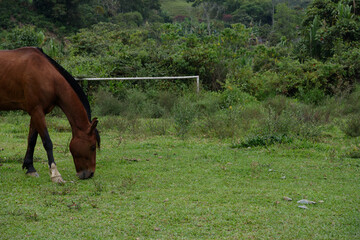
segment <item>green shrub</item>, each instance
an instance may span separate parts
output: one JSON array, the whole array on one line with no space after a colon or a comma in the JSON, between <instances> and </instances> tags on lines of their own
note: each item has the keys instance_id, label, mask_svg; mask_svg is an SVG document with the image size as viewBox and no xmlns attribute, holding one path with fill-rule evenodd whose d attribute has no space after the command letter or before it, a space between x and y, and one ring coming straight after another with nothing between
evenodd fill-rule
<instances>
[{"instance_id":1,"label":"green shrub","mask_svg":"<svg viewBox=\"0 0 360 240\"><path fill-rule=\"evenodd\" d=\"M284 81L278 73L270 71L265 71L267 72L254 74L254 75L249 81L250 89L249 87L250 94L254 96L259 100L263 100L267 98L272 97L278 94L286 94L287 88L282 87L284 86L288 87L287 83L283 84Z\"/></svg>"},{"instance_id":2,"label":"green shrub","mask_svg":"<svg viewBox=\"0 0 360 240\"><path fill-rule=\"evenodd\" d=\"M165 112L164 108L161 107L156 101L156 99L149 98L149 96L144 92L138 89L134 88L127 91L126 101L127 105L127 115L138 116L150 118L159 118L163 116Z\"/></svg>"},{"instance_id":3,"label":"green shrub","mask_svg":"<svg viewBox=\"0 0 360 240\"><path fill-rule=\"evenodd\" d=\"M290 99L283 95L276 95L275 97L266 99L263 103L264 106L268 108L271 108L277 116L280 116L284 110L285 110L289 107L290 101Z\"/></svg>"},{"instance_id":4,"label":"green shrub","mask_svg":"<svg viewBox=\"0 0 360 240\"><path fill-rule=\"evenodd\" d=\"M151 135L166 135L168 132L170 128L171 122L170 124L169 120L163 119L150 119L145 122L145 126L150 134Z\"/></svg>"},{"instance_id":5,"label":"green shrub","mask_svg":"<svg viewBox=\"0 0 360 240\"><path fill-rule=\"evenodd\" d=\"M193 101L188 97L183 97L175 104L172 110L172 114L174 119L176 130L178 134L179 135L183 137L187 134L197 114L197 109Z\"/></svg>"},{"instance_id":6,"label":"green shrub","mask_svg":"<svg viewBox=\"0 0 360 240\"><path fill-rule=\"evenodd\" d=\"M71 56L64 59L60 64L71 73L75 77L108 77L114 67L113 62L115 57L108 56L104 57L98 56L94 57L90 56Z\"/></svg>"},{"instance_id":7,"label":"green shrub","mask_svg":"<svg viewBox=\"0 0 360 240\"><path fill-rule=\"evenodd\" d=\"M162 107L167 115L170 115L171 109L172 109L174 105L177 100L177 96L173 93L166 91L159 91L157 96L157 100L158 104Z\"/></svg>"},{"instance_id":8,"label":"green shrub","mask_svg":"<svg viewBox=\"0 0 360 240\"><path fill-rule=\"evenodd\" d=\"M127 95L126 100L128 107L128 114L134 115L135 116L139 115L143 112L145 108L145 104L147 100L146 94L140 90L134 88L127 91Z\"/></svg>"},{"instance_id":9,"label":"green shrub","mask_svg":"<svg viewBox=\"0 0 360 240\"><path fill-rule=\"evenodd\" d=\"M329 103L332 105L336 104L336 109L340 110L339 111L339 116L343 115L354 114L360 114L360 87L358 84L350 94L344 94L336 97L332 99L333 103Z\"/></svg>"},{"instance_id":10,"label":"green shrub","mask_svg":"<svg viewBox=\"0 0 360 240\"><path fill-rule=\"evenodd\" d=\"M140 26L143 22L143 16L138 12L129 12L127 13L120 13L115 16L112 20L114 23L126 26L127 28L132 27L136 27Z\"/></svg>"},{"instance_id":11,"label":"green shrub","mask_svg":"<svg viewBox=\"0 0 360 240\"><path fill-rule=\"evenodd\" d=\"M251 66L252 60L250 57L244 56L240 57L229 64L229 72L226 77L226 86L236 86L240 89L245 92L251 93L253 89L252 88L249 81L252 78L254 74L253 70Z\"/></svg>"},{"instance_id":12,"label":"green shrub","mask_svg":"<svg viewBox=\"0 0 360 240\"><path fill-rule=\"evenodd\" d=\"M352 158L360 158L360 145L354 145L356 146L352 146L352 148L347 152L346 156Z\"/></svg>"},{"instance_id":13,"label":"green shrub","mask_svg":"<svg viewBox=\"0 0 360 240\"><path fill-rule=\"evenodd\" d=\"M228 138L232 138L236 135L239 130L237 119L238 117L236 113L231 109L223 109L212 114L206 115L201 118L199 118L196 125L196 129L197 133L203 136L214 137L222 139Z\"/></svg>"},{"instance_id":14,"label":"green shrub","mask_svg":"<svg viewBox=\"0 0 360 240\"><path fill-rule=\"evenodd\" d=\"M352 137L356 137L360 136L360 114L355 114L357 115L351 115L348 119L343 127L341 127L342 131L348 136Z\"/></svg>"},{"instance_id":15,"label":"green shrub","mask_svg":"<svg viewBox=\"0 0 360 240\"><path fill-rule=\"evenodd\" d=\"M34 28L36 27L30 26L24 26L22 27L17 27L7 33L5 42L2 43L2 48L7 49L14 49L22 47L30 46L41 47L44 42L45 38L44 32L38 31Z\"/></svg>"},{"instance_id":16,"label":"green shrub","mask_svg":"<svg viewBox=\"0 0 360 240\"><path fill-rule=\"evenodd\" d=\"M94 111L95 115L105 116L106 115L118 115L122 114L126 111L128 107L125 102L123 102L118 99L108 92L103 90L101 90L94 94Z\"/></svg>"},{"instance_id":17,"label":"green shrub","mask_svg":"<svg viewBox=\"0 0 360 240\"><path fill-rule=\"evenodd\" d=\"M262 107L258 106L254 108L256 115L252 118L243 115L238 121L240 126L245 130L243 134L247 135L251 140L255 136L269 137L270 136L281 136L285 135L290 138L299 137L315 137L321 134L321 124L323 120L321 112L308 106L282 96L277 96L277 97L269 99L262 103Z\"/></svg>"},{"instance_id":18,"label":"green shrub","mask_svg":"<svg viewBox=\"0 0 360 240\"><path fill-rule=\"evenodd\" d=\"M101 121L101 124L99 124L99 129L102 130L107 130L109 129L118 131L120 133L124 133L129 127L129 123L126 118L125 118L118 116L105 116L107 117L102 117L100 121Z\"/></svg>"},{"instance_id":19,"label":"green shrub","mask_svg":"<svg viewBox=\"0 0 360 240\"><path fill-rule=\"evenodd\" d=\"M306 90L299 88L299 93L298 95L300 100L301 100L305 103L309 104L313 104L317 105L321 103L325 98L325 94L324 90L318 88L314 88Z\"/></svg>"},{"instance_id":20,"label":"green shrub","mask_svg":"<svg viewBox=\"0 0 360 240\"><path fill-rule=\"evenodd\" d=\"M245 105L252 102L256 102L257 101L254 97L243 91L238 87L230 84L228 84L225 88L223 92L221 93L220 98L222 107L226 108L233 107L237 105Z\"/></svg>"},{"instance_id":21,"label":"green shrub","mask_svg":"<svg viewBox=\"0 0 360 240\"><path fill-rule=\"evenodd\" d=\"M278 143L280 144L285 143L290 143L293 141L291 137L289 137L285 134L274 134L272 135L256 135L248 137L243 141L237 144L233 144L231 148L243 148L252 147L263 146L267 146Z\"/></svg>"},{"instance_id":22,"label":"green shrub","mask_svg":"<svg viewBox=\"0 0 360 240\"><path fill-rule=\"evenodd\" d=\"M221 100L221 96L219 93L215 92L202 92L198 97L196 101L196 106L198 110L198 114L201 116L211 116L221 109L221 104L222 106Z\"/></svg>"},{"instance_id":23,"label":"green shrub","mask_svg":"<svg viewBox=\"0 0 360 240\"><path fill-rule=\"evenodd\" d=\"M294 127L298 122L296 118L295 120L294 114L289 111L284 111L279 115L277 115L275 111L270 107L268 108L267 109L267 114L264 115L264 118L259 120L259 127L258 132L261 134L269 135L278 134L290 134L294 128Z\"/></svg>"},{"instance_id":24,"label":"green shrub","mask_svg":"<svg viewBox=\"0 0 360 240\"><path fill-rule=\"evenodd\" d=\"M154 88L150 88L152 89L148 89L146 93L148 105L150 105L148 110L147 112L147 116L156 118L165 117L169 117L171 114L171 110L177 100L177 95L174 93L169 91L161 90L157 90Z\"/></svg>"}]
</instances>

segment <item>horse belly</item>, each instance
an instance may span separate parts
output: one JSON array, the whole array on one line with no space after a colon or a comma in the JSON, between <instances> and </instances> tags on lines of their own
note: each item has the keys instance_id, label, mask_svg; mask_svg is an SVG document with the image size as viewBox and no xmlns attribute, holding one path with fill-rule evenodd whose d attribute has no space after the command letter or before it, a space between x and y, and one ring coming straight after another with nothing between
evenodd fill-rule
<instances>
[{"instance_id":1,"label":"horse belly","mask_svg":"<svg viewBox=\"0 0 360 240\"><path fill-rule=\"evenodd\" d=\"M21 83L17 81L10 78L6 78L0 77L0 110L12 110L23 109L24 101L24 91ZM0 76L4 76L2 75L0 74Z\"/></svg>"}]
</instances>

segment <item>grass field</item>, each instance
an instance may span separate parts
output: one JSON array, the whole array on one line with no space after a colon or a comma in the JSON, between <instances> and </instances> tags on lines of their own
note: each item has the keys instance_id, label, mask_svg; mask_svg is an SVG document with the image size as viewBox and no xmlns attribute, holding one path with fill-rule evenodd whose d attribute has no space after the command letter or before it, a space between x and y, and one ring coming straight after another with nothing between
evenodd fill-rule
<instances>
[{"instance_id":1,"label":"grass field","mask_svg":"<svg viewBox=\"0 0 360 240\"><path fill-rule=\"evenodd\" d=\"M54 145L54 154L60 173L67 182L63 185L53 184L49 178L45 152L39 139L35 154L36 158L35 167L40 174L39 178L27 177L21 167L21 162L26 150L26 145L29 117L15 113L0 116L0 239L212 239L360 239L360 162L358 158L347 158L347 152L359 143L360 138L347 138L335 127L328 127L327 134L316 140L296 140L291 143L264 147L242 148L231 148L231 140L191 138L183 140L169 134L161 136L122 135L118 132L101 128L101 117L99 125L101 131L102 145L98 157L95 177L89 180L78 180L68 147L71 134L66 118L48 117L49 129ZM297 201L304 198L318 202L301 210ZM284 201L284 197L291 197L294 201Z\"/></svg>"}]
</instances>

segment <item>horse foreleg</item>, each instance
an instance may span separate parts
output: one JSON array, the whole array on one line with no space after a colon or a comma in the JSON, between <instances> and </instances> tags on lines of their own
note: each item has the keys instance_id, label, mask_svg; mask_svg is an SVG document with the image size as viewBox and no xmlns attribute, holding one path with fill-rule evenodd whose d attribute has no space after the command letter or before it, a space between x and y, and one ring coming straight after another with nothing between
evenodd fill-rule
<instances>
[{"instance_id":1,"label":"horse foreleg","mask_svg":"<svg viewBox=\"0 0 360 240\"><path fill-rule=\"evenodd\" d=\"M53 155L53 145L47 130L45 127L45 134L43 139L42 137L43 145L47 153L51 180L54 182L59 183L63 183L64 181L61 176L56 166Z\"/></svg>"},{"instance_id":2,"label":"horse foreleg","mask_svg":"<svg viewBox=\"0 0 360 240\"><path fill-rule=\"evenodd\" d=\"M61 175L57 169L54 159L53 154L53 145L51 140L47 129L45 120L45 116L42 112L38 111L39 112L34 112L31 116L31 123L35 128L40 135L43 143L44 149L46 150L47 154L50 173L50 177L53 182L59 183L63 183L64 181L61 176Z\"/></svg>"},{"instance_id":3,"label":"horse foreleg","mask_svg":"<svg viewBox=\"0 0 360 240\"><path fill-rule=\"evenodd\" d=\"M36 143L37 139L38 133L30 124L30 127L28 139L28 144L26 153L23 164L22 169L26 168L27 170L26 174L30 176L34 176L38 177L39 176L36 170L33 165L33 156Z\"/></svg>"}]
</instances>

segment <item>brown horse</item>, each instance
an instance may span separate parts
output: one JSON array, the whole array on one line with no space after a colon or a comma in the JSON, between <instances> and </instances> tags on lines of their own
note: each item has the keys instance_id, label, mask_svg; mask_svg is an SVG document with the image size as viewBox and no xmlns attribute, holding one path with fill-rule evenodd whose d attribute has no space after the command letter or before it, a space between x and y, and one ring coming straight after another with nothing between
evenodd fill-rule
<instances>
[{"instance_id":1,"label":"brown horse","mask_svg":"<svg viewBox=\"0 0 360 240\"><path fill-rule=\"evenodd\" d=\"M91 112L89 103L83 91L70 74L40 49L29 47L12 50L0 51L0 110L24 110L31 116L27 150L24 160L23 167L27 169L27 175L38 176L33 164L33 156L38 134L40 135L47 154L51 180L54 182L64 182L55 164L53 154L53 145L46 126L45 115L51 111L56 105L60 107L67 117L72 129L72 139L70 143L70 150L72 154L77 174L80 179L84 179L92 177L95 171L96 163L96 142L100 147L100 138L96 128L98 121L96 118L91 121Z\"/></svg>"}]
</instances>

